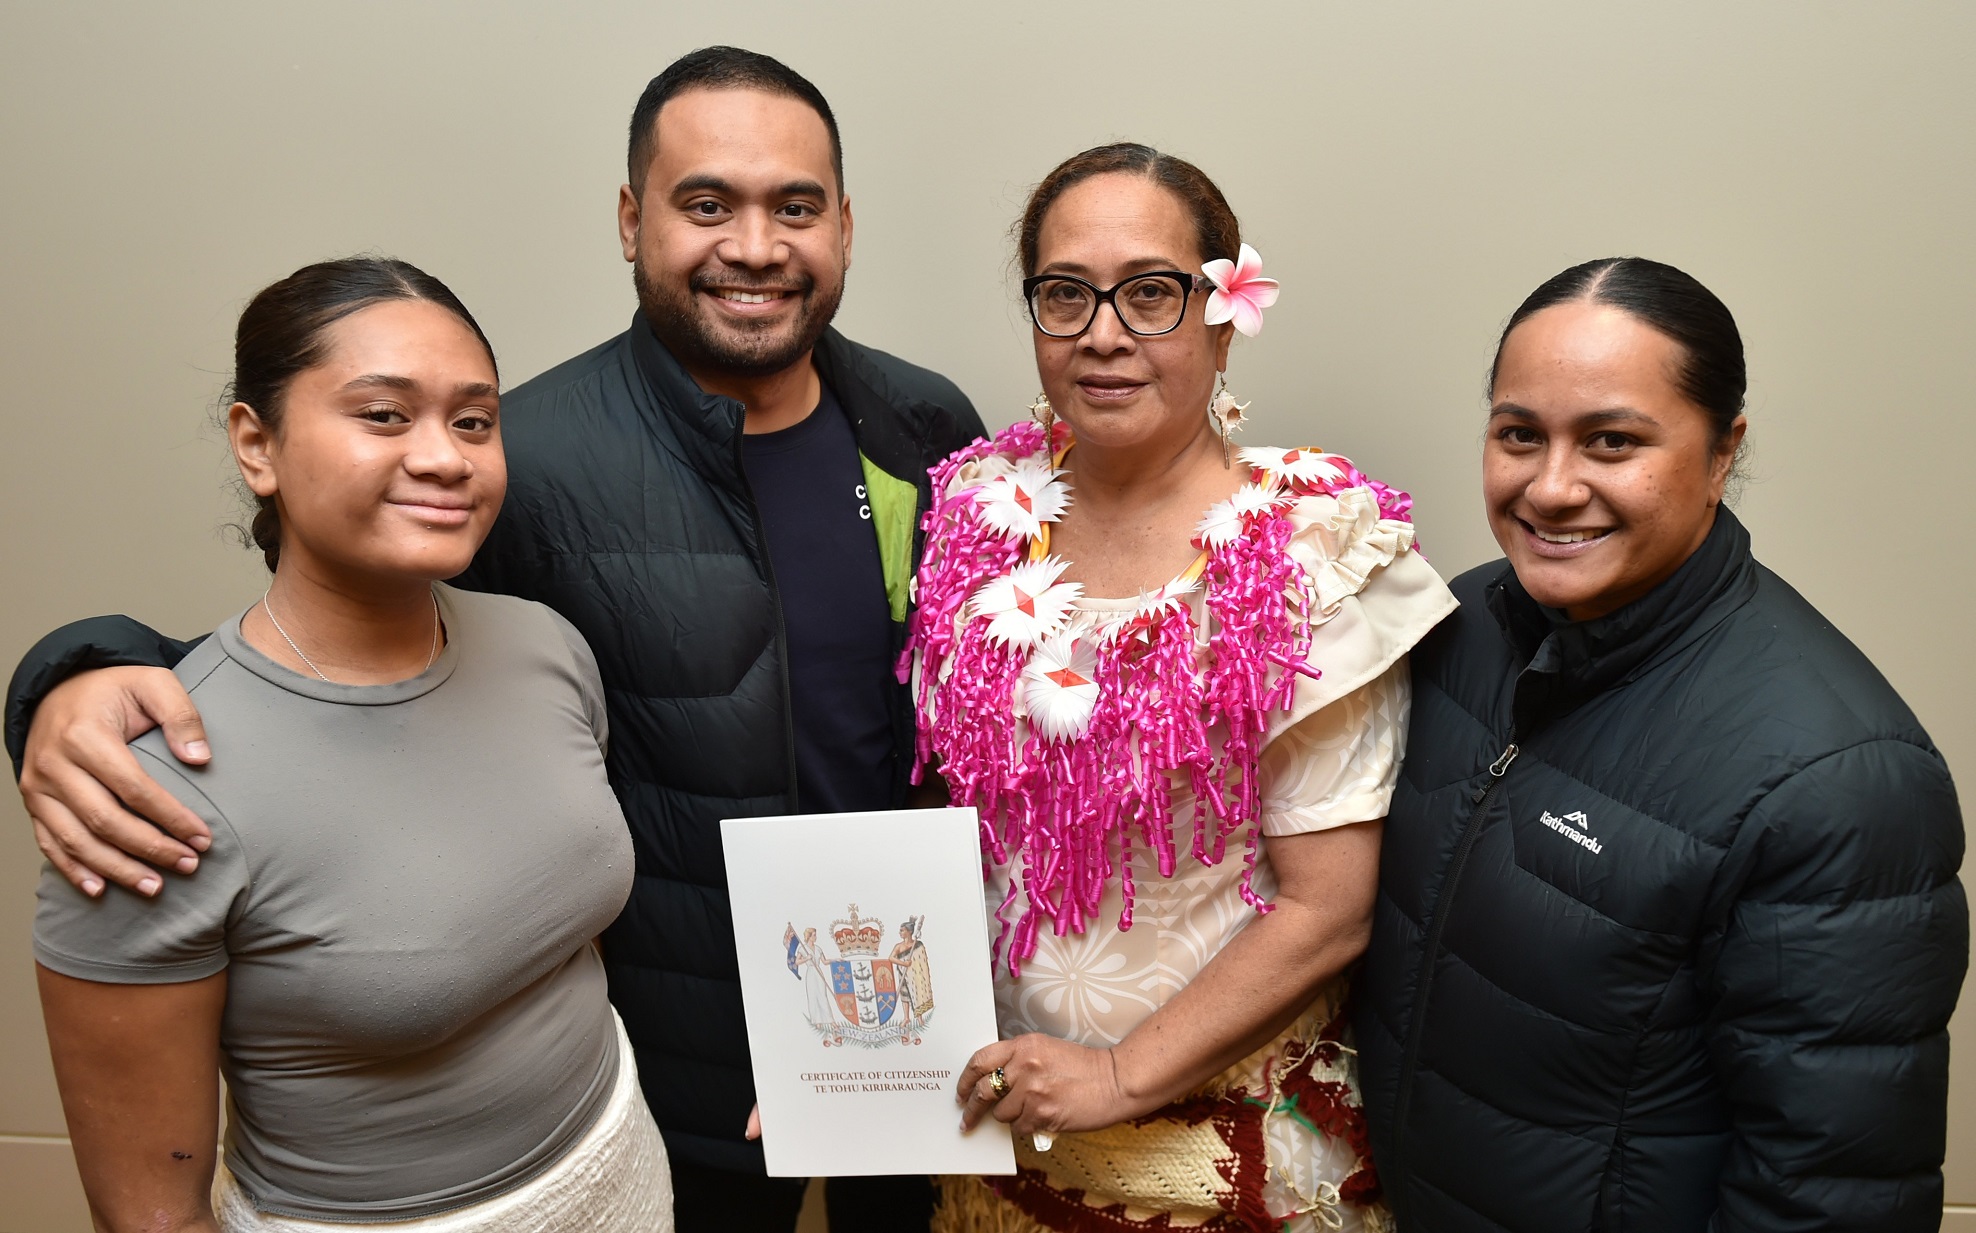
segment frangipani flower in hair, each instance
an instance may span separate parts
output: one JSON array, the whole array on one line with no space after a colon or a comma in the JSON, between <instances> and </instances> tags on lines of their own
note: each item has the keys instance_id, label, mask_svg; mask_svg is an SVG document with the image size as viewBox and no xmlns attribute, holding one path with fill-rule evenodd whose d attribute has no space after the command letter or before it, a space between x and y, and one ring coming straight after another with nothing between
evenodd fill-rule
<instances>
[{"instance_id":1,"label":"frangipani flower in hair","mask_svg":"<svg viewBox=\"0 0 1976 1233\"><path fill-rule=\"evenodd\" d=\"M1240 246L1237 260L1217 259L1204 264L1202 271L1217 287L1209 296L1205 319L1208 326L1232 321L1238 331L1248 336L1256 336L1262 328L1262 310L1276 303L1280 288L1277 280L1261 277L1261 259L1254 248L1245 243Z\"/></svg>"}]
</instances>

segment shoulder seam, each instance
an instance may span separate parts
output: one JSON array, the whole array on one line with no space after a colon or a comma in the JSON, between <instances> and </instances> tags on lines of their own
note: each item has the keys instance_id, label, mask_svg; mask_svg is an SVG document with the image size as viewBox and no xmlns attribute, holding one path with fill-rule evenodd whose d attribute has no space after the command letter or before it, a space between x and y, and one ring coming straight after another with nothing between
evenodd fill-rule
<instances>
[{"instance_id":1,"label":"shoulder seam","mask_svg":"<svg viewBox=\"0 0 1976 1233\"><path fill-rule=\"evenodd\" d=\"M195 680L185 684L185 689L188 695L204 684L221 665L232 660L231 656L222 649L219 657ZM208 635L212 637L217 635Z\"/></svg>"}]
</instances>

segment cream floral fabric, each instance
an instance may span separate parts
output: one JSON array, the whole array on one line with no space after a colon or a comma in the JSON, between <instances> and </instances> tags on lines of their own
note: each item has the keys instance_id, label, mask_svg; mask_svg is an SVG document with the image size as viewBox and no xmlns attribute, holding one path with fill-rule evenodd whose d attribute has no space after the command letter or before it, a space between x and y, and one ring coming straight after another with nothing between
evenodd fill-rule
<instances>
[{"instance_id":1,"label":"cream floral fabric","mask_svg":"<svg viewBox=\"0 0 1976 1233\"><path fill-rule=\"evenodd\" d=\"M1293 510L1293 552L1317 582L1320 600L1309 661L1323 676L1299 680L1291 712L1275 716L1260 761L1263 842L1253 888L1268 899L1277 887L1268 852L1269 839L1378 819L1385 815L1402 757L1411 695L1405 655L1455 605L1454 597L1412 546L1411 524L1379 518L1371 492L1356 488L1338 496L1304 497ZM1134 927L1116 929L1124 901L1116 883L1107 891L1098 927L1060 937L1045 928L1019 979L997 970L998 1017L1004 1038L1036 1031L1098 1048L1116 1044L1197 975L1257 915L1239 895L1244 862L1237 839L1217 865L1203 865L1189 855L1193 795L1176 782L1173 799L1178 867L1172 879L1161 879L1151 853L1134 845ZM1284 1116L1265 1128L1272 1179L1266 1194L1273 1214L1302 1213L1284 1227L1290 1231L1378 1229L1385 1214L1336 1203L1336 1187L1357 1164L1352 1149ZM1274 1042L1233 1067L1213 1085L1261 1091L1263 1066L1282 1049ZM1096 629L1130 615L1138 601L1085 599L1073 621L1078 629ZM1296 1026L1307 1040L1342 1004L1344 988L1334 986ZM1014 870L1006 865L989 869L990 906L1002 903ZM1192 595L1204 655L1208 633L1202 596Z\"/></svg>"},{"instance_id":2,"label":"cream floral fabric","mask_svg":"<svg viewBox=\"0 0 1976 1233\"><path fill-rule=\"evenodd\" d=\"M1036 1030L1100 1048L1114 1045L1195 976L1257 914L1239 895L1244 867L1240 848L1233 843L1220 864L1207 866L1191 858L1185 820L1192 816L1193 798L1185 789L1175 789L1177 868L1174 878L1162 879L1147 852L1135 851L1134 925L1128 933L1109 926L1060 937L1045 929L1019 980L1000 980L997 1004L1005 1037ZM1265 899L1277 890L1266 839L1383 818L1403 748L1410 689L1403 660L1366 686L1310 716L1266 746L1262 762L1265 835L1253 885ZM1117 884L1107 890L1101 915L1107 926L1119 920L1124 902ZM990 902L1001 903L1012 867L997 866L991 871Z\"/></svg>"},{"instance_id":3,"label":"cream floral fabric","mask_svg":"<svg viewBox=\"0 0 1976 1233\"><path fill-rule=\"evenodd\" d=\"M1260 762L1263 831L1266 836L1299 834L1384 817L1394 788L1410 710L1411 685L1404 657L1374 680L1295 723L1265 746Z\"/></svg>"}]
</instances>

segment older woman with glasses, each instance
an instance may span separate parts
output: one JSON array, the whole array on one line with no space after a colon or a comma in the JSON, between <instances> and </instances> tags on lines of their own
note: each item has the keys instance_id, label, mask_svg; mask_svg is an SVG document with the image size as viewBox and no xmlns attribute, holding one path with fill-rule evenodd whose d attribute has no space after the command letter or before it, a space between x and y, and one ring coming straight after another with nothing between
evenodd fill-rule
<instances>
[{"instance_id":1,"label":"older woman with glasses","mask_svg":"<svg viewBox=\"0 0 1976 1233\"><path fill-rule=\"evenodd\" d=\"M1368 939L1382 821L1394 784L1409 704L1406 653L1455 603L1413 547L1408 498L1323 450L1233 448L1244 410L1222 382L1235 329L1254 334L1275 292L1219 189L1193 165L1140 145L1091 149L1058 166L1033 192L1020 225L1020 255L1042 389L1028 421L962 451L938 468L910 647L920 704L919 754L960 803L979 808L990 902L1000 923L997 978L1002 1039L978 1050L958 1082L964 1124L995 1116L1018 1132L1015 1178L946 1178L936 1227L951 1231L1157 1227L1385 1228L1343 1015L1346 974Z\"/></svg>"}]
</instances>

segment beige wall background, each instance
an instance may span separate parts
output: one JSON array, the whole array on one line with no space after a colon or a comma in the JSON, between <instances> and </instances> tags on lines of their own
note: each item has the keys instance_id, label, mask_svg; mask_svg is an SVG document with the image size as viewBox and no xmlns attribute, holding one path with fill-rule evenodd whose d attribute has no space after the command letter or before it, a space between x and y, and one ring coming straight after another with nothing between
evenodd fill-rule
<instances>
[{"instance_id":1,"label":"beige wall background","mask_svg":"<svg viewBox=\"0 0 1976 1233\"><path fill-rule=\"evenodd\" d=\"M211 408L227 369L233 318L254 289L316 258L377 249L413 260L448 281L481 317L511 385L623 328L635 304L612 222L628 113L645 80L684 49L729 41L781 56L820 84L843 124L858 245L841 326L854 336L953 375L995 427L1019 414L1035 388L1005 240L1025 189L1062 156L1108 138L1135 137L1192 158L1220 180L1285 293L1262 338L1237 344L1230 384L1255 406L1255 441L1323 445L1414 491L1426 550L1449 575L1496 555L1480 514L1477 463L1484 375L1499 324L1527 290L1568 263L1616 253L1648 254L1694 272L1737 312L1749 347L1755 475L1741 506L1761 555L1869 652L1919 713L1967 784L1976 776L1976 669L1964 640L1976 574L1969 460L1976 456L1976 72L1976 8L1958 3L1343 4L1012 1L969 8L841 1L836 4L5 4L0 17L0 666L60 621L119 610L181 634L207 630L265 585L257 562L220 533L235 509ZM0 1231L85 1229L33 993L27 939L38 860L10 792L0 820ZM1976 1203L1976 1029L1959 1022L1948 1198Z\"/></svg>"}]
</instances>

